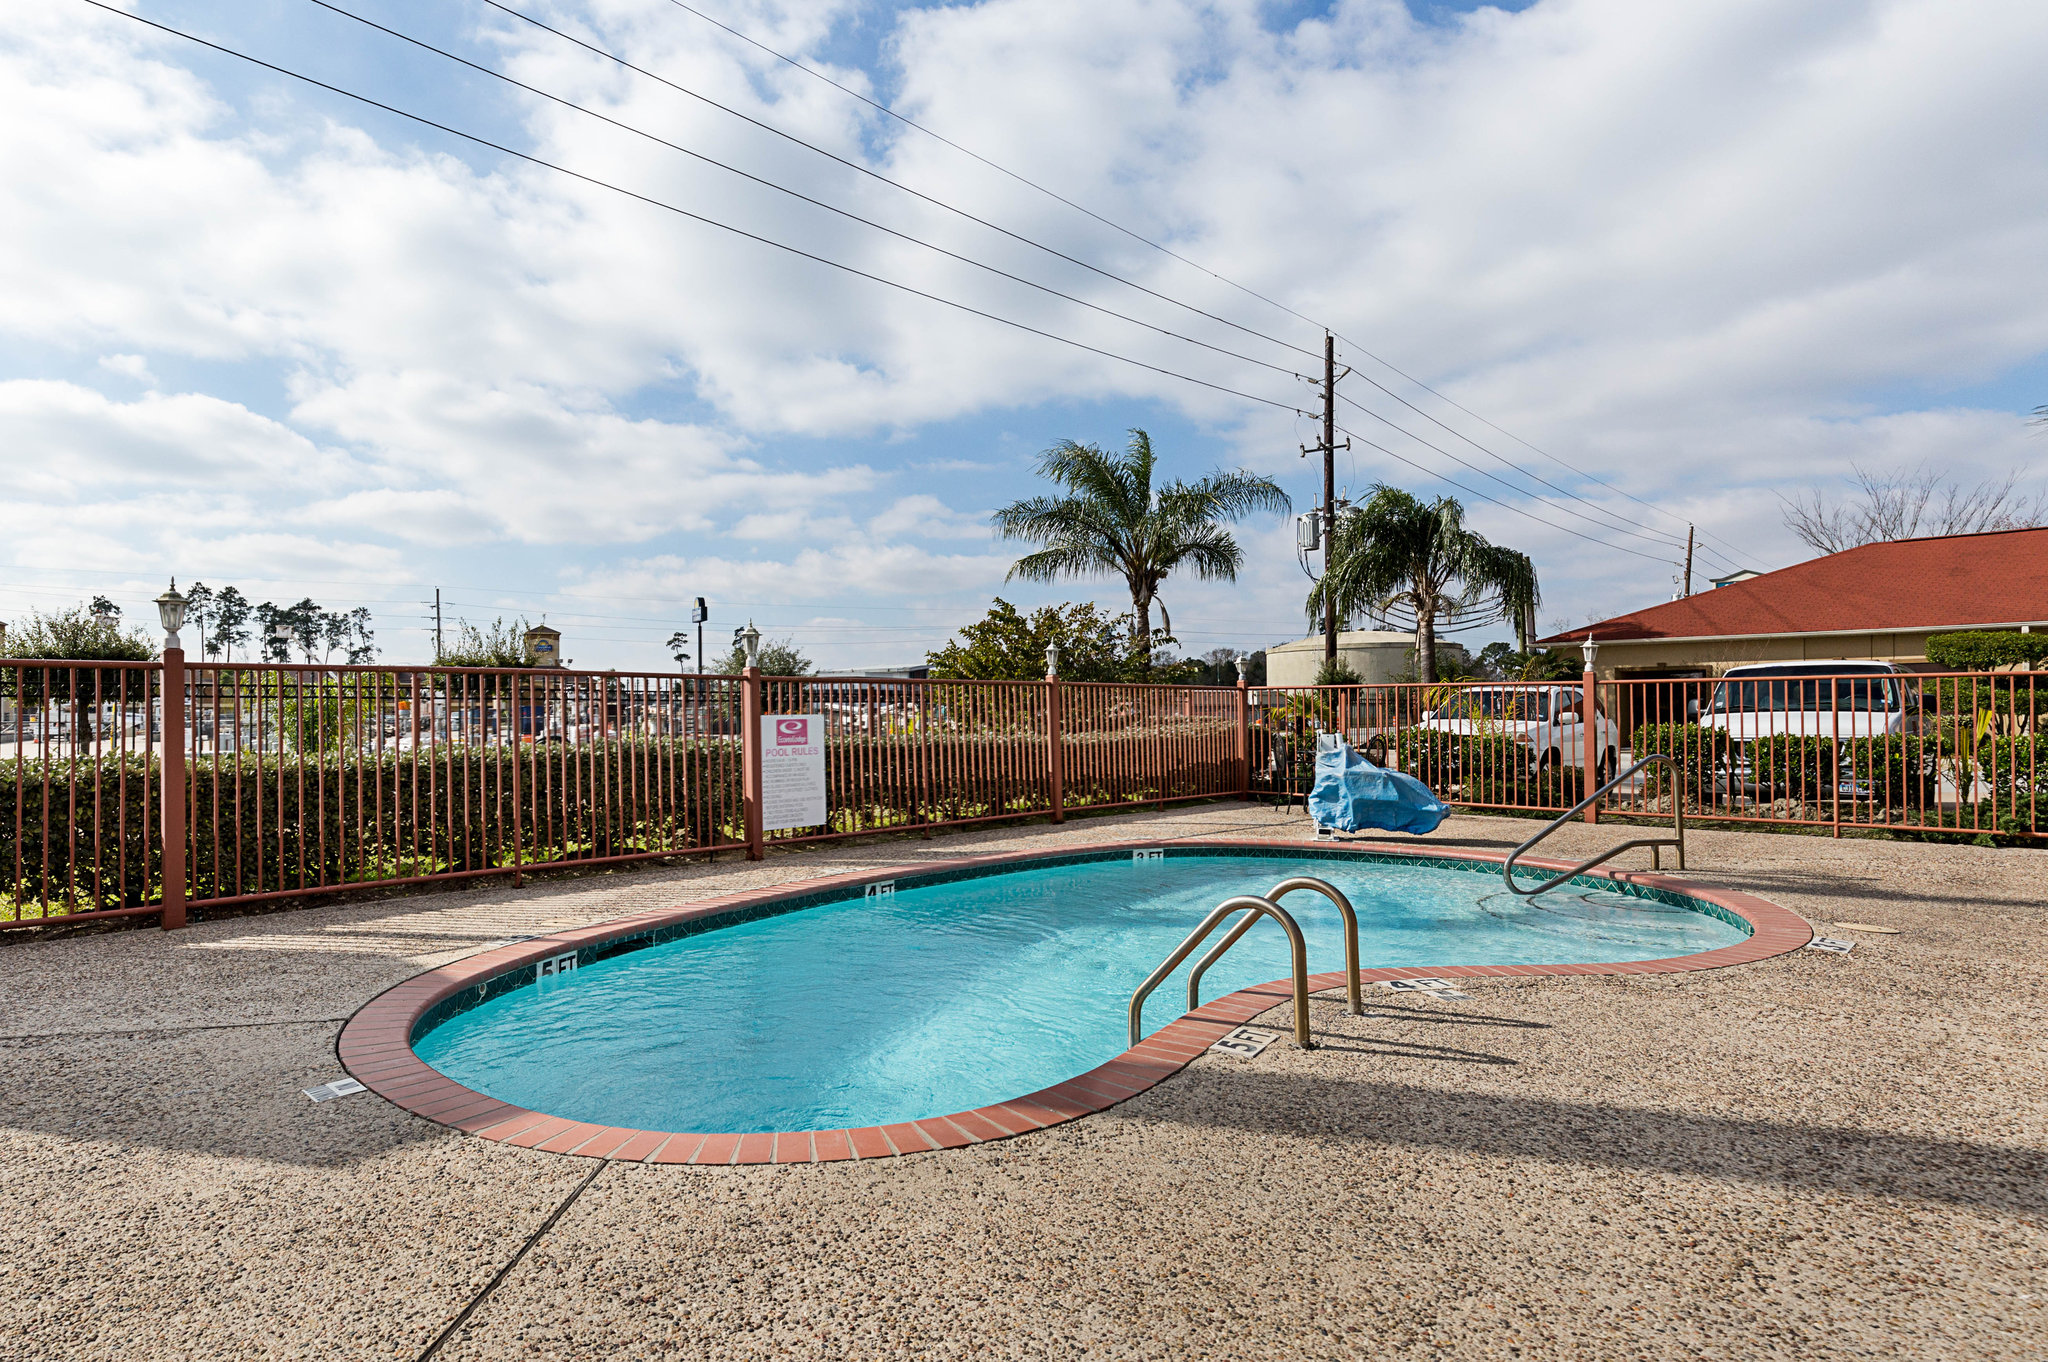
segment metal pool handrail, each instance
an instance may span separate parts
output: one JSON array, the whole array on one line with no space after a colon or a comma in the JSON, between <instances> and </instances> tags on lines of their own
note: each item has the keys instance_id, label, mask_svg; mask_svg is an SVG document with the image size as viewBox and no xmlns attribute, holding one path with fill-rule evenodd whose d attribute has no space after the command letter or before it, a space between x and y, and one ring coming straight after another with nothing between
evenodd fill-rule
<instances>
[{"instance_id":1,"label":"metal pool handrail","mask_svg":"<svg viewBox=\"0 0 2048 1362\"><path fill-rule=\"evenodd\" d=\"M1362 1015L1362 997L1359 979L1359 928L1355 908L1336 887L1318 877L1296 876L1279 881L1262 897L1276 903L1287 893L1299 889L1310 889L1322 893L1336 905L1344 921L1348 1011L1353 1015ZM1202 976L1219 959L1259 920L1259 913L1247 912L1243 920L1195 965L1188 979L1188 1011L1200 1007L1199 987Z\"/></svg>"},{"instance_id":2,"label":"metal pool handrail","mask_svg":"<svg viewBox=\"0 0 2048 1362\"><path fill-rule=\"evenodd\" d=\"M1130 1045L1135 1048L1142 1040L1142 1007L1147 997L1222 921L1236 912L1246 910L1273 917L1287 934L1291 946L1295 1023L1295 1042L1298 1048L1313 1049L1308 1020L1308 980L1305 940L1297 922L1284 908L1264 897L1238 894L1220 903L1133 994L1128 1008Z\"/></svg>"},{"instance_id":3,"label":"metal pool handrail","mask_svg":"<svg viewBox=\"0 0 2048 1362\"><path fill-rule=\"evenodd\" d=\"M1679 780L1673 780L1672 807L1674 838L1634 839L1620 843L1532 889L1521 889L1512 878L1516 859L1582 812L1590 805L1648 766L1662 762L1678 770L1677 764L1668 754L1656 753L1644 758L1606 782L1571 809L1554 820L1510 853L1503 865L1503 879L1511 892L1524 897L1533 897L1557 886L1627 850L1639 847L1651 847L1654 869L1661 869L1660 847L1671 846L1677 849L1679 870L1686 869L1682 795Z\"/></svg>"}]
</instances>

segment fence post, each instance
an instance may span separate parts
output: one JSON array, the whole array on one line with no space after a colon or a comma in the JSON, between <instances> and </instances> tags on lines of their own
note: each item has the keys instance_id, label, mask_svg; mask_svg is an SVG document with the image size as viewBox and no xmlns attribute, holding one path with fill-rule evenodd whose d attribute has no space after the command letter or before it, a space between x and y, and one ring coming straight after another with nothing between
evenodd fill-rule
<instances>
[{"instance_id":1,"label":"fence post","mask_svg":"<svg viewBox=\"0 0 2048 1362\"><path fill-rule=\"evenodd\" d=\"M743 799L747 860L761 860L764 856L762 789L764 756L762 734L762 673L757 665L748 665L742 674L742 751Z\"/></svg>"},{"instance_id":2,"label":"fence post","mask_svg":"<svg viewBox=\"0 0 2048 1362\"><path fill-rule=\"evenodd\" d=\"M186 926L186 865L187 807L185 745L185 697L186 673L183 648L167 647L163 654L162 683L162 731L161 788L163 892L159 926L166 931Z\"/></svg>"},{"instance_id":3,"label":"fence post","mask_svg":"<svg viewBox=\"0 0 2048 1362\"><path fill-rule=\"evenodd\" d=\"M512 694L510 747L512 758L512 782L513 798L512 821L512 883L514 888L523 887L522 858L523 824L523 765L524 759L523 730L526 725L527 713L521 702L521 676L515 672L510 675Z\"/></svg>"},{"instance_id":4,"label":"fence post","mask_svg":"<svg viewBox=\"0 0 2048 1362\"><path fill-rule=\"evenodd\" d=\"M1830 706L1832 717L1832 725L1829 766L1826 778L1831 789L1832 835L1838 839L1841 834L1841 813L1840 806L1841 784L1839 678L1830 678Z\"/></svg>"},{"instance_id":5,"label":"fence post","mask_svg":"<svg viewBox=\"0 0 2048 1362\"><path fill-rule=\"evenodd\" d=\"M1062 692L1057 673L1057 652L1049 649L1047 674L1045 680L1046 692L1048 781L1051 805L1051 820L1056 824L1064 822L1062 711Z\"/></svg>"},{"instance_id":6,"label":"fence post","mask_svg":"<svg viewBox=\"0 0 2048 1362\"><path fill-rule=\"evenodd\" d=\"M1582 683L1582 798L1590 798L1598 787L1597 762L1597 677L1589 663L1584 673ZM1589 804L1583 820L1590 825L1598 822L1598 804Z\"/></svg>"},{"instance_id":7,"label":"fence post","mask_svg":"<svg viewBox=\"0 0 2048 1362\"><path fill-rule=\"evenodd\" d=\"M1237 667L1236 698L1235 752L1238 770L1239 798L1249 801L1251 797L1250 778L1249 695L1247 671L1243 658L1239 658Z\"/></svg>"}]
</instances>

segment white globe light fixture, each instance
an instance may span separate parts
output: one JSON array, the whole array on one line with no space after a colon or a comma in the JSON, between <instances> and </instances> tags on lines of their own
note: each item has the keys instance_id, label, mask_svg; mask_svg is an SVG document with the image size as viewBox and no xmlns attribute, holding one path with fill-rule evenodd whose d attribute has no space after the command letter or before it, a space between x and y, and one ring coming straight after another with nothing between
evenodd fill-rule
<instances>
[{"instance_id":1,"label":"white globe light fixture","mask_svg":"<svg viewBox=\"0 0 2048 1362\"><path fill-rule=\"evenodd\" d=\"M758 657L761 634L751 620L740 634L740 641L744 650L747 667L751 669L758 665Z\"/></svg>"},{"instance_id":2,"label":"white globe light fixture","mask_svg":"<svg viewBox=\"0 0 2048 1362\"><path fill-rule=\"evenodd\" d=\"M176 590L175 578L171 578L167 592L156 598L161 623L166 633L165 650L182 649L179 631L185 621L187 608L187 599Z\"/></svg>"}]
</instances>

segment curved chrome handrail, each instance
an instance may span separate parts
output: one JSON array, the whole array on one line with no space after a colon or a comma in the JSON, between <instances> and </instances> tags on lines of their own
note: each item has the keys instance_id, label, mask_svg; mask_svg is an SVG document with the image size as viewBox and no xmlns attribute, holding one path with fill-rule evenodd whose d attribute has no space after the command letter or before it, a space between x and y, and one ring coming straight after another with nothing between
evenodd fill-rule
<instances>
[{"instance_id":1,"label":"curved chrome handrail","mask_svg":"<svg viewBox=\"0 0 2048 1362\"><path fill-rule=\"evenodd\" d=\"M1608 781L1512 851L1503 864L1503 878L1509 890L1519 896L1533 897L1557 886L1629 849L1646 846L1652 849L1654 869L1661 869L1660 847L1672 846L1678 850L1678 869L1686 869L1683 812L1683 792L1677 779L1678 765L1668 754L1656 753L1644 758ZM1675 838L1634 839L1619 844L1532 889L1525 890L1515 884L1511 875L1517 858L1639 771L1658 762L1669 765L1673 772L1672 809Z\"/></svg>"},{"instance_id":2,"label":"curved chrome handrail","mask_svg":"<svg viewBox=\"0 0 2048 1362\"><path fill-rule=\"evenodd\" d=\"M1353 1015L1362 1015L1362 997L1359 979L1359 932L1357 915L1353 906L1342 893L1326 881L1315 877L1294 876L1277 883L1262 897L1276 903L1287 893L1299 889L1311 889L1323 894L1335 904L1344 920L1348 1010ZM1219 959L1259 920L1259 914L1248 911L1245 918L1195 965L1188 979L1188 1010L1193 1011L1200 1006L1199 986L1202 976Z\"/></svg>"},{"instance_id":3,"label":"curved chrome handrail","mask_svg":"<svg viewBox=\"0 0 2048 1362\"><path fill-rule=\"evenodd\" d=\"M1147 997L1223 920L1236 912L1246 910L1273 917L1288 935L1293 959L1295 1042L1298 1048L1313 1049L1308 1020L1308 990L1305 940L1295 919L1283 908L1266 898L1250 895L1237 895L1225 900L1207 915L1203 921L1147 979L1133 995L1128 1010L1130 1046L1136 1047L1142 1040L1142 1007Z\"/></svg>"}]
</instances>

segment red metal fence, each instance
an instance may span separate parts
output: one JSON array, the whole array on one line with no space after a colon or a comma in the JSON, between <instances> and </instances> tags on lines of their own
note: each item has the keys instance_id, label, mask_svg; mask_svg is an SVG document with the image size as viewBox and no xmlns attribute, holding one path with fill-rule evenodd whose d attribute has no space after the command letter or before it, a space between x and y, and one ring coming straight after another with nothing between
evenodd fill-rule
<instances>
[{"instance_id":1,"label":"red metal fence","mask_svg":"<svg viewBox=\"0 0 2048 1362\"><path fill-rule=\"evenodd\" d=\"M150 912L177 926L188 908L405 884L734 849L758 856L767 845L1236 795L1300 798L1309 786L1318 733L1336 733L1465 808L1562 812L1601 778L1656 750L1679 760L1628 779L1588 814L1667 814L1675 797L1694 818L1831 828L1887 828L2019 838L2048 836L2038 781L2048 779L2047 690L2035 672L1861 676L1841 670L1755 678L1281 688L715 676L521 669L188 665L174 652L165 664L0 661L0 924ZM811 826L762 828L763 720L817 715L826 774L823 820Z\"/></svg>"},{"instance_id":2,"label":"red metal fence","mask_svg":"<svg viewBox=\"0 0 2048 1362\"><path fill-rule=\"evenodd\" d=\"M1299 793L1306 789L1317 732L1341 732L1352 744L1422 780L1448 802L1468 808L1562 812L1649 753L1665 753L1677 762L1630 776L1589 813L1669 815L1675 797L1695 819L1832 829L1907 829L2016 838L2048 837L2048 737L2040 729L2048 698L2048 676L2032 672L1884 674L1814 666L1739 677L1467 683L1258 690L1251 696L1255 782L1268 791Z\"/></svg>"}]
</instances>

